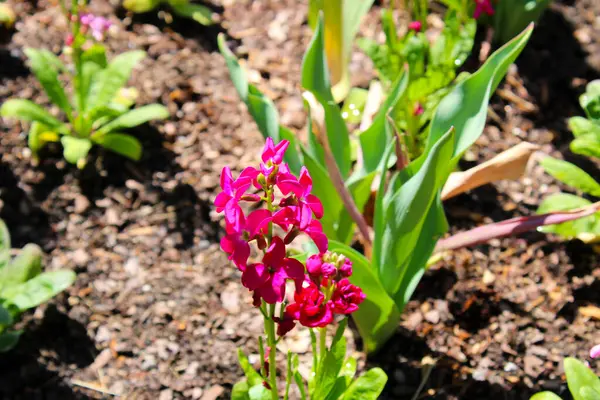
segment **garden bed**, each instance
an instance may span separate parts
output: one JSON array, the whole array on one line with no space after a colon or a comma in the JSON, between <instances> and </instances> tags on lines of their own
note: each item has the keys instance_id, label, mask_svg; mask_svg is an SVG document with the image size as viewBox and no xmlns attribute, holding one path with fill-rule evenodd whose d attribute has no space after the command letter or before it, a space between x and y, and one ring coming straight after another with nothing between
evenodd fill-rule
<instances>
[{"instance_id":1,"label":"garden bed","mask_svg":"<svg viewBox=\"0 0 600 400\"><path fill-rule=\"evenodd\" d=\"M299 85L301 59L311 34L305 20L306 3L293 1L224 1L213 6L223 19L218 27L204 27L176 19L170 26L152 14L132 17L105 1L95 0L91 2L97 14L110 15L117 28L106 42L113 53L135 48L149 52L130 83L140 91L138 104L163 103L173 115L167 122L152 123L135 132L144 145L143 159L137 164L98 150L84 171L65 163L59 150L49 148L38 166L33 166L21 124L5 120L0 128L2 159L0 166L0 216L9 226L15 248L34 241L46 251L46 268L71 268L77 272L77 282L67 292L23 319L27 328L18 346L0 358L0 394L7 399L109 398L115 394L134 399L225 399L242 373L237 363L236 347L243 346L257 353L254 337L263 328L259 312L249 307L251 299L217 242L223 230L212 206L223 165L238 171L257 160L263 140L231 85L224 61L216 49L216 34L226 32L238 57L245 58L250 78L278 105L284 124L300 131L306 125ZM600 306L600 256L591 247L534 232L454 252L428 270L406 312L397 333L380 353L369 358L367 365L382 367L390 377L382 398L409 400L423 377L423 359L436 362L421 398L444 399L527 399L540 388L566 389L559 362L566 356L584 356L598 340L600 317L581 312L582 306ZM465 157L464 168L479 163L524 140L541 145L544 152L561 155L600 178L600 168L568 152L570 136L564 120L581 112L576 99L589 80L600 77L600 3L590 0L556 3L545 14L514 69L493 99L485 133ZM59 10L42 0L35 4L13 2L24 17L13 32L4 32L0 49L0 102L15 96L49 104L24 62L23 47L43 47L57 52L65 40ZM542 198L563 188L533 163L522 180L483 187L445 202L452 233L481 224L534 213ZM301 352L309 350L309 338L296 333L283 343ZM352 71L372 71L366 56L355 54ZM372 35L380 12L374 6L362 33ZM366 86L372 77L355 73L353 84Z\"/></svg>"}]
</instances>

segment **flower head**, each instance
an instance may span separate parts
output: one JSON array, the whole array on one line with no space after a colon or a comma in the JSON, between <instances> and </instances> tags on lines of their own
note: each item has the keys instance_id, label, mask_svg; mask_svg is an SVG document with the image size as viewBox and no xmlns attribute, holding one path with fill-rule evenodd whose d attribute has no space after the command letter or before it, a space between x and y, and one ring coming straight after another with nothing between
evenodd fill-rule
<instances>
[{"instance_id":1,"label":"flower head","mask_svg":"<svg viewBox=\"0 0 600 400\"><path fill-rule=\"evenodd\" d=\"M419 32L421 31L422 27L422 23L419 21L413 21L409 23L408 28L410 31Z\"/></svg>"},{"instance_id":2,"label":"flower head","mask_svg":"<svg viewBox=\"0 0 600 400\"><path fill-rule=\"evenodd\" d=\"M358 310L358 305L362 303L366 297L360 288L354 285L352 285L348 279L345 278L339 281L332 296L333 310L336 314L350 314Z\"/></svg>"},{"instance_id":3,"label":"flower head","mask_svg":"<svg viewBox=\"0 0 600 400\"><path fill-rule=\"evenodd\" d=\"M313 328L318 327L325 327L333 321L333 314L330 303L326 301L325 295L321 292L315 283L311 282L307 286L302 288L300 292L295 294L294 298L295 302L287 306L286 310L292 317L300 322L304 326Z\"/></svg>"},{"instance_id":4,"label":"flower head","mask_svg":"<svg viewBox=\"0 0 600 400\"><path fill-rule=\"evenodd\" d=\"M495 12L492 6L491 1L492 0L475 0L476 6L475 4L475 9L473 17L478 20L482 13L484 13L490 16L494 15Z\"/></svg>"},{"instance_id":5,"label":"flower head","mask_svg":"<svg viewBox=\"0 0 600 400\"><path fill-rule=\"evenodd\" d=\"M112 22L106 18L101 16L96 16L91 13L85 13L80 16L80 22L83 27L90 29L93 37L98 41L103 40L106 32L112 26Z\"/></svg>"}]
</instances>

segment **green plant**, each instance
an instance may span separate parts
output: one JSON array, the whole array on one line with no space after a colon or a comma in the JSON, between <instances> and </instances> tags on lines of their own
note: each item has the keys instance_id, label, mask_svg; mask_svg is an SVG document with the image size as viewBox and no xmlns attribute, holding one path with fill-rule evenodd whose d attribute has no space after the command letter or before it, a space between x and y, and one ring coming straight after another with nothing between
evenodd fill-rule
<instances>
[{"instance_id":1,"label":"green plant","mask_svg":"<svg viewBox=\"0 0 600 400\"><path fill-rule=\"evenodd\" d=\"M155 9L162 4L167 4L173 11L177 15L186 18L190 18L203 25L211 25L215 23L212 10L205 6L193 3L189 0L124 0L123 3L124 8L135 13L143 13L151 11Z\"/></svg>"},{"instance_id":2,"label":"green plant","mask_svg":"<svg viewBox=\"0 0 600 400\"><path fill-rule=\"evenodd\" d=\"M457 76L457 72L472 51L476 29L476 20L465 16L459 9L451 9L445 14L444 27L438 37L432 43L424 30L426 26L420 21L412 23L413 28L400 38L397 33L398 29L391 10L383 10L382 15L382 22L386 40L384 44L379 44L374 41L364 38L359 41L359 45L372 60L385 89L389 92L398 78L404 71L406 65L408 65L408 85L405 95L397 102L391 115L397 129L403 132L403 141L410 159L416 158L422 153L427 140L428 126L440 101L450 92L455 85L469 75L465 73Z\"/></svg>"},{"instance_id":3,"label":"green plant","mask_svg":"<svg viewBox=\"0 0 600 400\"><path fill-rule=\"evenodd\" d=\"M504 43L516 36L520 32L531 23L537 21L545 9L548 7L552 0L499 0L494 3L494 14L488 18L489 23L494 29L494 39L499 43Z\"/></svg>"},{"instance_id":4,"label":"green plant","mask_svg":"<svg viewBox=\"0 0 600 400\"><path fill-rule=\"evenodd\" d=\"M336 102L342 101L348 94L350 90L350 78L348 66L352 48L362 17L366 14L375 0L309 0L308 22L312 29L316 28L319 13L323 11L324 19L324 27L325 49L332 85L332 94Z\"/></svg>"},{"instance_id":5,"label":"green plant","mask_svg":"<svg viewBox=\"0 0 600 400\"><path fill-rule=\"evenodd\" d=\"M564 369L566 376L569 390L574 400L596 400L600 399L600 379L595 375L593 371L580 361L574 358L566 358L563 362ZM545 391L532 396L530 400L561 400L561 397L551 392Z\"/></svg>"},{"instance_id":6,"label":"green plant","mask_svg":"<svg viewBox=\"0 0 600 400\"><path fill-rule=\"evenodd\" d=\"M11 248L10 235L4 222L0 219L0 352L5 352L15 346L22 331L11 329L14 324L23 312L46 302L59 293L63 291L75 281L75 272L68 270L60 270L49 272L42 272L42 251L36 244L27 244L23 249L19 250L17 257L11 258Z\"/></svg>"},{"instance_id":7,"label":"green plant","mask_svg":"<svg viewBox=\"0 0 600 400\"><path fill-rule=\"evenodd\" d=\"M124 131L154 119L165 119L170 115L163 105L153 104L130 110L134 102L130 95L123 88L127 82L135 65L146 55L143 51L131 51L119 55L109 62L104 47L98 43L89 45L90 37L97 41L102 39L110 24L108 20L82 12L83 7L75 4L71 10L73 17L68 19L71 31L66 40L66 51L72 58L72 68L68 68L58 57L48 50L25 49L32 70L48 97L65 115L67 122L63 122L32 101L23 99L12 99L5 102L0 109L0 115L31 122L28 138L28 144L35 160L38 156L40 149L50 142L61 142L65 159L81 168L85 165L87 156L93 145L100 146L134 160L140 160L143 148L138 140ZM59 78L61 74L67 75L73 86L73 97L69 98ZM69 13L64 6L64 13Z\"/></svg>"},{"instance_id":8,"label":"green plant","mask_svg":"<svg viewBox=\"0 0 600 400\"><path fill-rule=\"evenodd\" d=\"M8 28L11 28L14 24L16 17L14 11L10 5L5 3L4 1L0 1L0 25L3 25Z\"/></svg>"},{"instance_id":9,"label":"green plant","mask_svg":"<svg viewBox=\"0 0 600 400\"><path fill-rule=\"evenodd\" d=\"M572 117L569 121L569 126L575 138L570 145L571 150L575 153L595 158L600 159L600 81L592 81L587 86L586 91L580 98L580 103L586 114L587 118L581 117ZM596 198L600 198L600 183L582 169L571 163L546 156L541 162L542 168L555 178L571 187L588 195ZM540 228L543 232L557 234L567 239L577 238L585 242L597 242L600 237L600 211L594 214L578 220L556 225L545 226ZM536 212L541 213L570 210L592 205L592 202L585 198L571 194L559 193L550 196L543 201Z\"/></svg>"}]
</instances>

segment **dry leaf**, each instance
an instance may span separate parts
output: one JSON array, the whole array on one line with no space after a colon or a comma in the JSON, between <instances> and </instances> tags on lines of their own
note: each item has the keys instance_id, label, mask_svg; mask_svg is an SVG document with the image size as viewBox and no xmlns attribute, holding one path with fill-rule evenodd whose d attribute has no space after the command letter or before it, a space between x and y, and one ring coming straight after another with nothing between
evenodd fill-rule
<instances>
[{"instance_id":1,"label":"dry leaf","mask_svg":"<svg viewBox=\"0 0 600 400\"><path fill-rule=\"evenodd\" d=\"M591 318L598 320L600 320L600 308L592 305L589 306L579 307L579 313L583 316Z\"/></svg>"},{"instance_id":2,"label":"dry leaf","mask_svg":"<svg viewBox=\"0 0 600 400\"><path fill-rule=\"evenodd\" d=\"M456 172L451 174L442 191L442 199L445 200L451 198L467 191L492 182L508 179L518 179L524 172L530 157L535 151L539 150L539 146L526 142L522 142L480 165L463 172Z\"/></svg>"}]
</instances>

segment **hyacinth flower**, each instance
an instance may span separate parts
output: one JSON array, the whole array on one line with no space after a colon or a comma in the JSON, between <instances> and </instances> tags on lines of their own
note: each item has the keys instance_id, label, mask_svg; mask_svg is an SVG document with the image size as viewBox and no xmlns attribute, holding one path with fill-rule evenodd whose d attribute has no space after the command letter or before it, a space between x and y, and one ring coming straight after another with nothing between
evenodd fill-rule
<instances>
[{"instance_id":1,"label":"hyacinth flower","mask_svg":"<svg viewBox=\"0 0 600 400\"><path fill-rule=\"evenodd\" d=\"M228 167L224 167L221 176L221 191L215 199L216 211L225 215L225 235L221 241L221 247L241 272L241 284L249 290L253 305L259 309L264 319L266 340L259 338L261 353L260 385L256 385L256 372L251 373L244 367L248 380L237 385L233 390L246 390L263 391L266 398L279 399L275 359L277 342L298 325L319 330L319 355L316 350L316 334L312 334L315 355L314 368L323 363L327 362L329 351L326 345L326 328L340 319L345 322L345 317L358 310L365 297L361 289L350 283L349 278L352 274L352 262L345 256L328 251L328 240L319 221L323 216L323 207L321 201L311 193L313 182L308 170L304 166L296 177L282 159L290 143L285 141L276 144L269 138L264 147L259 168L248 167L235 179ZM305 235L314 242L319 251L304 261L288 256L289 248L300 235ZM289 391L292 374L299 385L299 373L289 370L286 376L286 398ZM249 202L261 207L245 215L241 202ZM373 386L380 391L385 381L381 379L383 372L374 373L380 380ZM332 343L332 347L340 346L341 332ZM288 369L294 369L291 357L288 353ZM247 362L244 355L239 355L243 367ZM251 256L253 245L257 256ZM346 324L339 324L342 331ZM251 193L256 189L261 194Z\"/></svg>"}]
</instances>

